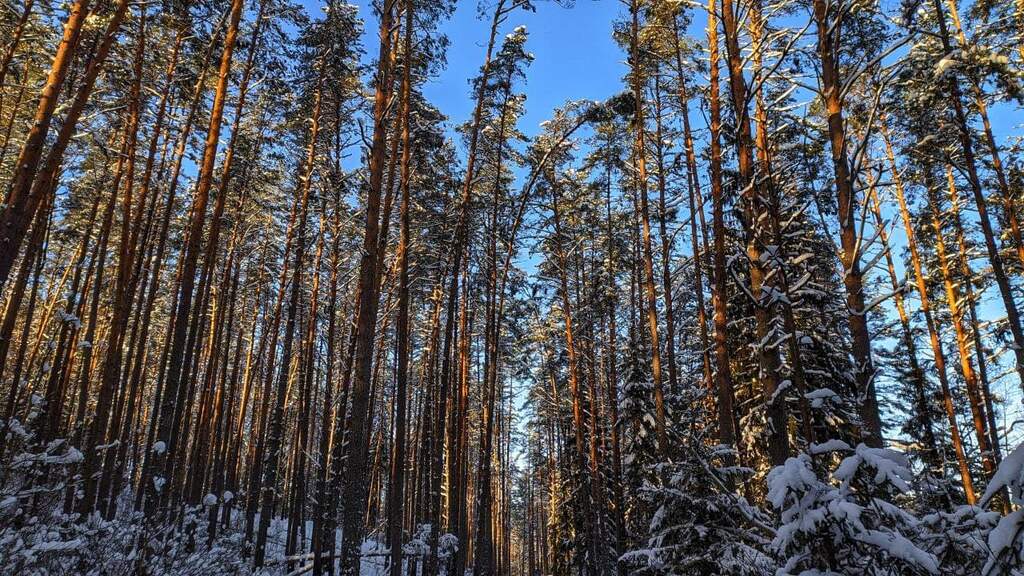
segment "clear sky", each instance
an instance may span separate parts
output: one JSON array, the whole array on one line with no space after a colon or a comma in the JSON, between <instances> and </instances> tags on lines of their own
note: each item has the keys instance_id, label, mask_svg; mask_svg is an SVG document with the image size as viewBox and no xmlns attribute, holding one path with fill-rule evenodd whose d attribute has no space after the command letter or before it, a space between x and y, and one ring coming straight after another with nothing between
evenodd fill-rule
<instances>
[{"instance_id":1,"label":"clear sky","mask_svg":"<svg viewBox=\"0 0 1024 576\"><path fill-rule=\"evenodd\" d=\"M540 123L550 118L554 109L571 100L603 100L623 90L622 78L627 73L626 54L612 39L614 21L628 16L628 6L621 0L575 0L573 7L565 6L554 0L534 0L536 12L517 10L508 17L499 31L498 41L521 24L530 33L526 48L536 57L527 70L525 84L519 84L519 91L527 95L525 114L517 127L529 137L540 133ZM490 23L495 0L456 0L457 8L451 18L439 24L438 31L448 36L447 66L423 86L425 97L448 117L448 129L454 137L453 128L471 119L473 104L470 80L478 75L485 55ZM356 6L364 23L363 46L365 63L372 63L378 54L377 19L370 0L349 0L350 4ZM298 0L312 18L321 18L326 0ZM694 118L696 127L704 124L699 118ZM703 28L703 15L694 16L699 19ZM462 145L461 139L455 136L455 143ZM359 155L353 155L350 160L357 161Z\"/></svg>"},{"instance_id":2,"label":"clear sky","mask_svg":"<svg viewBox=\"0 0 1024 576\"><path fill-rule=\"evenodd\" d=\"M534 13L519 10L511 15L505 25L505 33L523 24L530 34L527 49L536 56L527 73L527 110L520 127L528 134L534 133L540 123L549 117L552 110L570 99L602 100L621 90L621 78L626 72L625 55L615 43L611 35L613 20L626 14L620 0L579 0L574 8L564 8L554 2L540 0ZM454 17L440 28L451 40L447 69L425 88L425 95L457 123L468 119L472 111L468 80L477 74L484 58L490 15L484 20L477 18L477 0L460 0Z\"/></svg>"},{"instance_id":3,"label":"clear sky","mask_svg":"<svg viewBox=\"0 0 1024 576\"><path fill-rule=\"evenodd\" d=\"M626 15L625 6L620 0L577 0L574 7L566 8L550 0L536 0L537 12L515 11L505 23L498 40L519 25L524 25L530 33L527 49L536 56L527 73L525 91L528 95L526 114L519 127L528 135L537 133L539 124L550 116L552 110L570 99L602 100L622 90L621 78L626 72L625 55L615 43L611 33L614 20ZM458 0L455 15L438 27L450 40L447 67L424 87L425 94L455 125L470 119L473 104L468 81L478 74L485 53L492 0L485 0L488 10L483 19L478 17L478 0ZM374 24L376 19L367 0L356 2L368 29L364 41L368 59L376 56L378 45ZM314 16L320 11L318 0L301 0Z\"/></svg>"}]
</instances>

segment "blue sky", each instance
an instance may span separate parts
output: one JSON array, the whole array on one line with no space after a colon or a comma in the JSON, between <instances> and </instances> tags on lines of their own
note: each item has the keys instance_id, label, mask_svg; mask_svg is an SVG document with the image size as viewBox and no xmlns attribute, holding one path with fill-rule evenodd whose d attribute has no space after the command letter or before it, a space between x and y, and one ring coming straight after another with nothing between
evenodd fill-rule
<instances>
[{"instance_id":1,"label":"blue sky","mask_svg":"<svg viewBox=\"0 0 1024 576\"><path fill-rule=\"evenodd\" d=\"M528 94L527 110L520 127L527 134L536 134L539 124L568 99L603 99L621 90L620 79L625 72L625 55L611 38L612 21L626 13L620 0L578 0L574 8L564 8L551 1L539 0L536 13L518 10L506 20L501 36L522 24L530 33L528 48L536 57L529 69L526 90ZM424 87L425 94L455 125L468 120L472 112L469 79L477 75L485 54L490 14L478 19L478 0L458 0L456 13L439 27L450 39L447 67ZM376 54L378 41L372 24L375 20L368 1L356 2L369 31L364 40L369 58ZM302 1L316 15L319 3L315 0Z\"/></svg>"},{"instance_id":2,"label":"blue sky","mask_svg":"<svg viewBox=\"0 0 1024 576\"><path fill-rule=\"evenodd\" d=\"M530 33L528 49L536 56L527 73L527 110L520 127L528 134L535 133L540 122L548 118L552 110L570 99L602 100L621 90L621 78L626 70L624 54L611 38L612 22L626 12L618 0L580 0L574 8L564 8L553 2L537 2L537 12L516 11L505 24L505 33L522 24ZM425 88L425 94L457 123L468 119L472 111L468 80L477 74L485 54L489 20L477 19L477 1L461 0L452 19L440 27L451 39L447 69Z\"/></svg>"}]
</instances>

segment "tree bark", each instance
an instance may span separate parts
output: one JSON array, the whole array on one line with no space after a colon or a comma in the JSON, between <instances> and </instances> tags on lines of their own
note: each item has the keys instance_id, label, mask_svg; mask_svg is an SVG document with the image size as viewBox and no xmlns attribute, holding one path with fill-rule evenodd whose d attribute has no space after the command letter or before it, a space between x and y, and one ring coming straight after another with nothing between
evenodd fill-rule
<instances>
[{"instance_id":1,"label":"tree bark","mask_svg":"<svg viewBox=\"0 0 1024 576\"><path fill-rule=\"evenodd\" d=\"M391 458L388 517L388 534L391 557L390 576L403 576L402 527L404 499L404 477L406 462L406 415L410 341L409 249L411 240L410 233L410 170L411 150L410 127L411 73L413 62L412 40L415 8L413 0L405 0L405 25L403 46L404 60L401 90L401 133L402 149L400 182L401 192L400 219L400 235L397 253L399 276L398 316L396 324L396 366L394 443Z\"/></svg>"},{"instance_id":2,"label":"tree bark","mask_svg":"<svg viewBox=\"0 0 1024 576\"><path fill-rule=\"evenodd\" d=\"M969 185L973 194L989 260L992 267L992 272L1006 311L1008 324L1014 343L1013 349L1016 361L1015 369L1017 370L1022 390L1024 390L1024 332L1022 328L1020 315L996 240L997 236L988 213L987 203L977 168L973 138L967 117L963 106L961 90L955 75L947 74L946 79L947 88L953 109ZM932 0L944 53L950 54L952 50L944 13L939 0Z\"/></svg>"},{"instance_id":3,"label":"tree bark","mask_svg":"<svg viewBox=\"0 0 1024 576\"><path fill-rule=\"evenodd\" d=\"M930 185L929 176L926 180L928 201L935 238L935 248L954 332L960 359L961 373L963 377L982 462L986 475L991 478L996 469L982 398L979 385L970 354L969 336L964 325L965 312L962 307L963 301L960 291L956 285L950 260L947 256L946 245L943 232L941 210L939 204L939 197L934 186ZM951 166L947 166L946 174L950 195L955 198L956 194L956 186Z\"/></svg>"},{"instance_id":4,"label":"tree bark","mask_svg":"<svg viewBox=\"0 0 1024 576\"><path fill-rule=\"evenodd\" d=\"M172 431L175 426L174 415L181 402L181 380L189 315L191 311L196 271L216 157L232 58L244 5L243 0L233 0L221 58L218 80L210 115L209 127L204 146L190 218L190 234L182 252L181 281L174 317L174 326L170 340L168 371L164 386L163 402L158 415L154 413L153 418L159 418L157 441L163 443L163 451L156 450L153 459L153 469L162 473L164 482L170 482L174 479L175 447L172 443ZM155 490L156 482L145 484L149 490L147 512L154 513L159 500L166 498L166 490L162 496Z\"/></svg>"},{"instance_id":5,"label":"tree bark","mask_svg":"<svg viewBox=\"0 0 1024 576\"><path fill-rule=\"evenodd\" d=\"M864 441L870 446L879 447L883 445L882 428L875 386L875 368L871 350L871 339L868 328L860 255L860 238L857 231L856 216L859 208L850 171L847 154L847 136L844 116L839 65L832 50L842 36L842 15L830 17L826 0L813 0L813 10L817 33L817 50L821 65L821 93L826 108L828 132L834 175L840 228L841 258L843 266L843 281L845 286L849 328L851 333L855 380Z\"/></svg>"},{"instance_id":6,"label":"tree bark","mask_svg":"<svg viewBox=\"0 0 1024 576\"><path fill-rule=\"evenodd\" d=\"M643 82L643 65L640 55L639 0L631 0L630 8L632 21L630 40L630 61L632 90L635 103L634 127L635 133L635 168L640 201L639 210L643 232L643 261L645 276L645 291L647 307L647 315L652 357L652 376L654 387L655 417L655 428L659 453L663 456L667 454L668 444L666 425L666 413L661 368L661 358L658 327L656 290L653 269L653 256L649 210L646 158Z\"/></svg>"},{"instance_id":7,"label":"tree bark","mask_svg":"<svg viewBox=\"0 0 1024 576\"><path fill-rule=\"evenodd\" d=\"M392 83L391 76L390 38L397 0L384 0L380 16L380 44L375 85L373 116L374 128L369 154L369 185L365 206L366 220L363 239L358 284L360 299L356 315L356 329L354 363L351 397L352 411L347 458L348 471L343 481L343 492L341 568L343 576L358 576L360 572L360 547L362 542L366 511L365 507L368 493L366 464L367 460L366 436L368 425L366 418L370 397L370 383L379 299L377 280L379 263L377 257L381 194L383 186L387 126L386 117Z\"/></svg>"},{"instance_id":8,"label":"tree bark","mask_svg":"<svg viewBox=\"0 0 1024 576\"><path fill-rule=\"evenodd\" d=\"M746 242L746 253L750 268L750 291L755 309L756 333L762 400L766 407L768 426L768 445L769 459L774 466L783 464L789 454L789 442L786 427L786 413L784 400L779 393L779 356L777 348L770 344L774 307L763 287L769 272L764 265L760 246L763 233L761 223L765 208L763 204L767 196L761 188L761 183L755 171L748 105L749 92L744 74L742 54L740 50L737 16L732 0L722 0L722 19L732 101L737 127L736 144Z\"/></svg>"},{"instance_id":9,"label":"tree bark","mask_svg":"<svg viewBox=\"0 0 1024 576\"><path fill-rule=\"evenodd\" d=\"M945 355L942 347L936 322L933 316L927 290L926 277L924 273L909 209L905 197L903 185L890 141L887 127L883 118L880 125L897 199L910 253L922 313L925 317L936 370L943 398L943 404L948 421L951 438L962 479L962 483L967 501L971 505L977 500L956 417L946 368Z\"/></svg>"},{"instance_id":10,"label":"tree bark","mask_svg":"<svg viewBox=\"0 0 1024 576\"><path fill-rule=\"evenodd\" d=\"M713 279L712 302L714 335L715 377L718 403L718 439L720 444L732 448L739 437L738 428L734 412L734 392L728 344L727 273L724 212L725 208L722 174L721 126L721 109L719 79L719 52L717 0L708 0L708 22L707 30L710 55L709 73L710 147L710 178L713 216ZM731 454L726 456L726 465L731 465L736 459Z\"/></svg>"}]
</instances>

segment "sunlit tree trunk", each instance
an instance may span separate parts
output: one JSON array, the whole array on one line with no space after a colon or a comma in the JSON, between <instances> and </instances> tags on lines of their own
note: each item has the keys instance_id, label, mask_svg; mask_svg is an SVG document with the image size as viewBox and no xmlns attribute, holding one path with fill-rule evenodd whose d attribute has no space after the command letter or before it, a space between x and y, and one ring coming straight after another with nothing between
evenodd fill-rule
<instances>
[{"instance_id":1,"label":"sunlit tree trunk","mask_svg":"<svg viewBox=\"0 0 1024 576\"><path fill-rule=\"evenodd\" d=\"M969 186L973 194L978 215L978 222L981 227L988 257L992 270L1007 316L1007 321L1014 343L1013 350L1021 386L1024 390L1024 332L1022 328L1020 315L996 240L997 235L988 213L988 205L977 168L977 164L972 133L963 104L959 82L953 74L945 74L946 86L954 113L957 130L963 155L963 162ZM939 0L932 0L944 54L950 54L952 50L945 14Z\"/></svg>"},{"instance_id":2,"label":"sunlit tree trunk","mask_svg":"<svg viewBox=\"0 0 1024 576\"><path fill-rule=\"evenodd\" d=\"M132 282L142 282L138 289L141 314L137 314L128 348L126 363L130 366L126 384L130 395L126 413L129 418L123 419L120 440L114 460L108 468L113 477L108 498L108 518L116 514L117 499L124 476L120 465L125 462L130 444L128 434L131 429L130 423L134 416L137 398L141 394L144 363L150 343L148 338L157 285L149 286L150 274L142 267L152 261L152 254L160 241L153 242L151 235L159 198L157 189L151 186L159 141L164 129L179 57L186 30L182 27L176 31L174 44L165 74L164 88L161 95L141 182L140 203L147 199L153 191L146 217L145 229L140 231L137 225L133 231L132 245L136 245L141 236L142 244L135 259ZM138 213L141 218L142 208L141 204ZM101 489L100 499L104 497Z\"/></svg>"},{"instance_id":3,"label":"sunlit tree trunk","mask_svg":"<svg viewBox=\"0 0 1024 576\"><path fill-rule=\"evenodd\" d=\"M368 493L366 464L367 456L367 428L366 415L370 400L370 383L378 306L377 270L381 264L377 259L381 193L383 186L387 124L386 117L392 82L390 34L395 15L396 0L384 0L380 16L380 45L373 113L373 132L369 155L369 186L364 210L366 220L363 238L358 284L360 299L356 315L356 333L351 398L352 405L347 454L347 473L343 483L343 491L341 568L343 576L357 576L360 572L360 551L366 514L365 505Z\"/></svg>"},{"instance_id":4,"label":"sunlit tree trunk","mask_svg":"<svg viewBox=\"0 0 1024 576\"><path fill-rule=\"evenodd\" d=\"M216 157L233 53L244 4L243 0L233 0L230 17L221 57L218 81L210 114L209 127L204 145L191 212L190 225L190 235L181 255L181 282L174 314L174 328L171 334L167 373L161 407L158 415L153 416L159 419L157 442L163 442L163 451L156 451L153 460L154 472L159 470L165 483L174 479L175 448L172 437L174 413L183 400L180 388L189 316L192 306L196 269ZM156 483L147 483L150 493L147 511L152 512L164 495L156 493Z\"/></svg>"},{"instance_id":5,"label":"sunlit tree trunk","mask_svg":"<svg viewBox=\"0 0 1024 576\"><path fill-rule=\"evenodd\" d=\"M956 185L950 185L948 190L950 198L950 214L956 233L958 248L957 260L961 272L965 303L969 314L969 320L978 368L979 382L984 401L993 458L997 466L1001 463L1002 458L998 424L996 419L986 361L977 311L977 303L973 285L975 278L968 255L968 245L963 223L961 219L958 192Z\"/></svg>"},{"instance_id":6,"label":"sunlit tree trunk","mask_svg":"<svg viewBox=\"0 0 1024 576\"><path fill-rule=\"evenodd\" d=\"M401 191L400 220L400 236L397 251L399 274L398 318L396 324L396 375L394 404L394 442L391 457L391 469L388 493L388 535L391 557L390 576L403 576L402 538L404 495L404 475L406 463L406 437L407 433L406 412L410 343L409 248L411 240L410 233L410 174L411 145L410 132L411 68L413 64L412 40L413 36L414 10L413 0L404 0L405 24L403 47L404 60L401 90L401 132L402 150L400 183Z\"/></svg>"},{"instance_id":7,"label":"sunlit tree trunk","mask_svg":"<svg viewBox=\"0 0 1024 576\"><path fill-rule=\"evenodd\" d=\"M939 199L935 186L928 182L932 178L926 178L926 185L933 230L935 234L935 249L942 278L960 360L961 373L963 377L982 462L986 475L990 477L994 474L996 465L993 456L980 388L970 354L969 336L964 325L964 302L953 275L953 268L947 253L942 223L942 217ZM951 166L947 166L946 175L951 196L955 197L956 186Z\"/></svg>"},{"instance_id":8,"label":"sunlit tree trunk","mask_svg":"<svg viewBox=\"0 0 1024 576\"><path fill-rule=\"evenodd\" d=\"M871 206L879 232L879 238L885 257L887 270L893 295L894 304L900 321L902 341L910 367L911 377L915 391L914 403L916 415L921 421L924 444L924 459L935 467L942 465L935 436L935 427L929 405L927 377L921 365L917 350L917 344L910 321L904 297L904 288L897 275L886 225L881 209L881 204L874 180L870 184Z\"/></svg>"},{"instance_id":9,"label":"sunlit tree trunk","mask_svg":"<svg viewBox=\"0 0 1024 576\"><path fill-rule=\"evenodd\" d=\"M777 465L784 463L789 454L789 444L786 426L786 412L782 395L777 393L779 385L779 356L777 348L770 343L774 308L765 291L765 282L769 272L762 257L761 248L763 204L766 199L755 171L748 105L749 92L744 74L743 55L740 50L737 9L731 0L722 0L722 20L732 100L737 125L736 147L743 208L747 259L750 267L750 291L755 309L756 332L762 400L766 407L768 423L768 452L771 463Z\"/></svg>"},{"instance_id":10,"label":"sunlit tree trunk","mask_svg":"<svg viewBox=\"0 0 1024 576\"><path fill-rule=\"evenodd\" d=\"M871 339L868 328L860 254L861 243L857 228L857 215L860 210L853 184L848 157L848 140L843 108L842 81L839 64L833 51L842 37L842 15L830 13L826 0L813 0L813 11L817 34L817 51L821 66L821 93L826 109L828 132L834 176L840 233L841 254L849 327L852 340L852 353L858 405L863 429L861 434L868 445L879 447L883 444L881 421L875 385L875 368L871 350Z\"/></svg>"},{"instance_id":11,"label":"sunlit tree trunk","mask_svg":"<svg viewBox=\"0 0 1024 576\"><path fill-rule=\"evenodd\" d=\"M713 272L714 288L712 292L715 361L716 365L715 379L718 402L718 439L721 444L732 448L739 436L734 411L734 392L728 345L727 276L724 211L725 205L722 176L721 124L721 109L719 75L718 10L716 0L708 0L708 24L707 29L709 53L709 90L708 94L710 115L710 182L713 207ZM732 462L732 456L727 456L727 461Z\"/></svg>"},{"instance_id":12,"label":"sunlit tree trunk","mask_svg":"<svg viewBox=\"0 0 1024 576\"><path fill-rule=\"evenodd\" d=\"M949 430L961 476L966 499L971 505L977 500L958 425L955 414L945 361L945 356L939 336L938 327L932 313L925 276L911 217L906 200L902 181L892 148L887 128L883 119L880 126L889 162L889 167L906 236L919 298L921 311L925 318L937 376L939 380L943 399L943 404L948 421Z\"/></svg>"}]
</instances>

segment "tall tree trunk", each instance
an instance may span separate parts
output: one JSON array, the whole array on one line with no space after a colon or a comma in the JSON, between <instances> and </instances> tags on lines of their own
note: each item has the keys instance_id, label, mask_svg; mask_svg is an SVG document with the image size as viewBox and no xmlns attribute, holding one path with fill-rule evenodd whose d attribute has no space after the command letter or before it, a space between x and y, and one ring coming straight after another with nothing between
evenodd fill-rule
<instances>
[{"instance_id":1,"label":"tall tree trunk","mask_svg":"<svg viewBox=\"0 0 1024 576\"><path fill-rule=\"evenodd\" d=\"M979 383L971 360L969 338L964 322L963 300L954 278L952 265L948 257L943 230L941 209L939 203L939 197L935 188L929 181L930 176L925 179L933 229L935 234L935 248L941 273L951 320L954 328L955 338L960 359L961 373L963 377L982 462L986 475L991 478L996 468L991 445ZM956 186L951 166L947 166L946 175L951 197L956 197Z\"/></svg>"},{"instance_id":2,"label":"tall tree trunk","mask_svg":"<svg viewBox=\"0 0 1024 576\"><path fill-rule=\"evenodd\" d=\"M151 238L153 222L155 218L159 195L154 188L154 195L146 217L145 230L141 232L144 245L149 245L147 250L140 249L134 268L134 282L138 282L141 274L141 285L138 290L142 314L137 319L128 351L131 359L127 385L130 391L142 390L142 375L149 342L149 331L156 293L159 288L159 278L154 276L150 285L151 275L142 267L153 260L153 253L162 242L158 239L155 244ZM181 49L185 36L185 27L179 27L175 34L175 41L165 74L164 88L161 95L141 182L140 195L143 201L150 193L157 150L170 103L173 84ZM110 468L114 476L108 500L110 509L106 514L112 518L116 512L117 497L123 476L120 464L125 462L129 444L127 435L131 429L129 425L135 404L130 401L127 411L129 419L125 420L115 459ZM136 242L139 232L137 226L133 233L136 238L131 244ZM153 267L159 269L161 263L155 263ZM170 140L168 131L168 136L164 148Z\"/></svg>"},{"instance_id":3,"label":"tall tree trunk","mask_svg":"<svg viewBox=\"0 0 1024 576\"><path fill-rule=\"evenodd\" d=\"M969 313L969 321L978 365L979 381L982 396L984 401L993 456L997 466L1001 463L1002 459L998 425L996 419L987 369L984 346L982 342L980 326L976 308L976 298L973 285L975 278L968 256L968 248L966 236L960 213L958 192L956 186L950 184L949 188L951 217L956 233L958 248L958 263L962 277L962 283L964 290L964 297Z\"/></svg>"},{"instance_id":4,"label":"tall tree trunk","mask_svg":"<svg viewBox=\"0 0 1024 576\"><path fill-rule=\"evenodd\" d=\"M645 276L645 289L652 358L652 376L654 387L655 417L655 427L659 453L664 456L668 448L664 394L662 382L660 349L658 327L656 290L653 269L653 260L648 195L648 178L646 164L646 156L643 83L643 64L640 53L639 0L632 0L630 7L632 21L630 39L630 61L632 90L635 103L634 127L635 133L634 159L640 200L639 211L643 229L643 261Z\"/></svg>"},{"instance_id":5,"label":"tall tree trunk","mask_svg":"<svg viewBox=\"0 0 1024 576\"><path fill-rule=\"evenodd\" d=\"M391 576L403 576L402 538L404 495L404 477L406 462L406 408L408 381L410 340L409 249L410 241L410 171L411 149L410 129L411 71L413 60L412 42L414 18L414 0L404 0L405 24L403 48L404 58L401 91L401 133L402 149L400 182L401 192L400 219L400 236L396 256L398 260L399 277L398 316L396 324L396 363L394 444L391 456L391 470L388 494L388 534L391 560L390 571Z\"/></svg>"},{"instance_id":6,"label":"tall tree trunk","mask_svg":"<svg viewBox=\"0 0 1024 576\"><path fill-rule=\"evenodd\" d=\"M821 65L821 93L826 107L828 131L834 175L840 230L841 256L849 325L851 334L855 381L864 440L869 446L880 447L883 443L881 422L875 386L875 368L871 351L871 340L868 328L860 256L861 243L857 230L856 216L859 210L847 156L847 137L843 109L842 82L839 65L832 51L842 37L842 15L830 15L826 0L813 0L813 10L817 33L817 50Z\"/></svg>"},{"instance_id":7,"label":"tall tree trunk","mask_svg":"<svg viewBox=\"0 0 1024 576\"><path fill-rule=\"evenodd\" d=\"M374 128L369 154L369 185L365 207L365 224L358 284L360 299L356 315L356 327L350 435L347 451L347 473L343 481L343 510L341 568L343 576L357 576L360 572L360 547L362 542L368 490L367 482L367 428L366 416L370 398L370 383L379 299L377 254L381 195L383 183L387 126L386 117L392 83L391 76L391 30L395 15L397 0L384 0L380 16L380 44L375 85L373 116Z\"/></svg>"},{"instance_id":8,"label":"tall tree trunk","mask_svg":"<svg viewBox=\"0 0 1024 576\"><path fill-rule=\"evenodd\" d=\"M788 263L785 258L786 250L786 239L783 229L782 203L775 179L769 134L770 130L768 114L764 101L763 84L759 82L754 90L755 151L761 172L762 187L767 196L766 215L769 238L777 251L773 257L777 287L785 297L779 302L789 351L792 384L797 393L801 428L807 448L817 441L807 394L807 376L804 369L799 333L794 310L794 302L799 302L801 296L791 292L787 269ZM760 0L752 0L750 12L750 27L753 74L754 78L761 78L765 72L763 67L765 23Z\"/></svg>"},{"instance_id":9,"label":"tall tree trunk","mask_svg":"<svg viewBox=\"0 0 1024 576\"><path fill-rule=\"evenodd\" d=\"M269 422L267 448L263 477L261 481L261 514L254 555L254 565L258 568L264 566L266 542L277 485L277 477L284 430L284 411L288 389L289 378L293 370L293 358L292 349L294 344L300 296L302 292L302 283L306 244L305 240L308 215L308 207L316 159L317 142L319 135L323 84L326 65L320 62L313 107L310 117L310 129L301 188L297 196L297 221L295 229L295 246L289 297L282 349L280 370L277 379L276 402Z\"/></svg>"},{"instance_id":10,"label":"tall tree trunk","mask_svg":"<svg viewBox=\"0 0 1024 576\"><path fill-rule=\"evenodd\" d=\"M229 141L225 150L221 170L221 175L202 259L203 264L200 272L195 305L192 309L183 363L187 366L192 365L193 359L203 347L203 341L199 336L201 324L209 305L212 283L221 249L220 240L224 212L234 172L234 156L238 138L241 132L241 121L243 117L256 55L261 45L265 3L261 1L257 12L248 53L239 85L234 117L231 124ZM202 481L193 481L186 500L193 505L198 504L201 497ZM213 382L210 376L214 370L211 364L204 385L203 397L209 399L212 395ZM205 460L209 447L207 442L195 442L197 455L201 461ZM244 181L240 189L239 210L246 194ZM201 417L198 423L201 429L205 429L207 419ZM211 333L210 346L216 346L216 335ZM258 137L255 152L259 151L262 139ZM203 475L192 475L193 480L201 479ZM234 245L233 237L229 254ZM209 359L217 357L214 352Z\"/></svg>"},{"instance_id":11,"label":"tall tree trunk","mask_svg":"<svg viewBox=\"0 0 1024 576\"><path fill-rule=\"evenodd\" d=\"M53 356L52 367L47 377L44 399L43 411L39 418L39 437L42 442L47 442L56 436L63 409L65 394L63 374L67 372L73 352L71 344L81 324L76 315L84 300L86 288L82 286L83 275L88 278L83 267L89 252L96 218L103 194L96 189L88 218L88 223L83 232L77 256L70 265L75 268L59 331L56 339L57 343ZM100 181L106 180L106 164ZM13 405L8 412L8 421L13 415Z\"/></svg>"},{"instance_id":12,"label":"tall tree trunk","mask_svg":"<svg viewBox=\"0 0 1024 576\"><path fill-rule=\"evenodd\" d=\"M127 152L128 134L129 128L126 124L122 137L122 142L118 157L114 174L109 186L113 192L106 208L96 248L96 256L89 316L83 342L78 376L79 384L78 399L74 421L75 430L74 444L82 448L88 440L86 426L87 407L92 377L93 361L98 325L99 306L104 285L103 279L106 272L106 263L109 255L108 246L118 198L118 193L124 170L124 163ZM69 489L65 502L65 510L68 514L74 509L78 491ZM92 508L83 503L81 512L88 512Z\"/></svg>"},{"instance_id":13,"label":"tall tree trunk","mask_svg":"<svg viewBox=\"0 0 1024 576\"><path fill-rule=\"evenodd\" d=\"M1014 343L1013 350L1021 388L1024 389L1024 332L1022 328L1020 315L996 240L997 236L988 213L987 203L978 172L971 129L964 108L959 83L954 74L946 74L946 85L954 112L957 130L963 155L963 161L969 185L973 194L989 260L992 267L992 272L1006 311L1008 324ZM944 53L949 55L953 51L950 40L944 13L941 6L941 0L932 0Z\"/></svg>"},{"instance_id":14,"label":"tall tree trunk","mask_svg":"<svg viewBox=\"0 0 1024 576\"><path fill-rule=\"evenodd\" d=\"M172 444L172 433L175 426L174 415L181 403L181 380L189 316L192 308L195 277L217 151L233 53L244 5L243 0L233 0L221 58L218 79L194 195L189 226L190 233L181 255L181 283L174 312L174 327L171 335L168 359L168 372L165 380L162 406L154 418L159 418L157 441L163 449L154 451L153 470L161 473L164 482L171 482L174 477L175 448ZM145 484L150 491L147 500L147 511L153 514L159 501L165 500L167 491L161 494L156 490L157 482Z\"/></svg>"},{"instance_id":15,"label":"tall tree trunk","mask_svg":"<svg viewBox=\"0 0 1024 576\"><path fill-rule=\"evenodd\" d=\"M887 127L883 118L880 125L897 199L910 253L922 313L925 317L936 370L943 398L943 404L949 424L949 430L961 476L967 503L972 504L977 500L969 467L964 450L952 400L945 360L945 356L939 336L938 327L932 313L925 276L908 205L905 198L903 185L890 141Z\"/></svg>"},{"instance_id":16,"label":"tall tree trunk","mask_svg":"<svg viewBox=\"0 0 1024 576\"><path fill-rule=\"evenodd\" d=\"M728 344L727 275L727 266L724 212L725 202L723 187L721 137L721 109L719 79L719 63L718 16L716 0L708 0L708 22L707 31L710 56L709 61L710 159L710 180L713 209L713 275L714 285L712 293L713 323L714 328L715 378L717 390L718 430L718 443L732 448L739 436L734 413L734 393ZM726 456L726 463L732 463L735 459L731 454Z\"/></svg>"},{"instance_id":17,"label":"tall tree trunk","mask_svg":"<svg viewBox=\"0 0 1024 576\"><path fill-rule=\"evenodd\" d=\"M768 422L768 450L771 463L777 465L784 463L789 454L789 442L785 425L786 413L783 395L778 393L779 383L779 356L777 348L770 343L772 331L774 306L764 288L769 271L764 264L760 247L763 234L761 217L765 212L766 195L761 188L762 183L755 171L748 105L749 92L743 70L743 56L740 50L738 16L732 0L722 0L722 19L733 108L736 115L737 136L736 143L746 241L746 252L750 267L750 292L754 300L759 372L762 388L762 401L766 406Z\"/></svg>"},{"instance_id":18,"label":"tall tree trunk","mask_svg":"<svg viewBox=\"0 0 1024 576\"><path fill-rule=\"evenodd\" d=\"M328 322L326 340L323 409L321 419L321 436L318 450L319 456L319 469L317 475L317 488L312 537L313 569L314 576L321 576L324 572L326 559L328 568L333 568L333 558L324 558L328 549L327 540L334 541L334 534L328 534L326 528L330 523L329 516L333 517L334 507L327 500L328 476L334 429L334 390L335 345L337 333L337 306L339 282L341 225L341 206L340 189L335 194L332 232L331 269L328 292L328 304L327 308ZM344 412L344 406L340 406L337 412ZM346 309L342 314L342 318L348 315Z\"/></svg>"},{"instance_id":19,"label":"tall tree trunk","mask_svg":"<svg viewBox=\"0 0 1024 576\"><path fill-rule=\"evenodd\" d=\"M316 369L315 362L315 352L319 311L320 275L324 245L324 214L321 213L316 252L313 262L309 310L307 317L306 335L301 348L302 359L298 359L297 380L300 386L300 404L296 421L296 432L297 440L292 448L294 464L290 483L292 504L288 522L288 536L285 551L286 556L294 556L301 540L305 541L305 528L303 520L307 489L307 447L309 443L311 412L314 401L312 397Z\"/></svg>"},{"instance_id":20,"label":"tall tree trunk","mask_svg":"<svg viewBox=\"0 0 1024 576\"><path fill-rule=\"evenodd\" d=\"M477 524L478 529L475 548L476 552L476 572L484 574L496 573L495 551L492 532L485 528L492 523L492 462L494 455L494 427L496 392L499 376L500 336L502 314L500 309L504 304L504 275L499 279L497 249L505 141L511 128L509 122L513 73L511 68L507 77L503 79L503 100L500 104L497 152L494 182L492 188L491 209L486 260L485 321L481 441L478 457L479 512ZM429 559L425 567L431 572L434 567ZM460 359L465 359L460 350Z\"/></svg>"}]
</instances>

